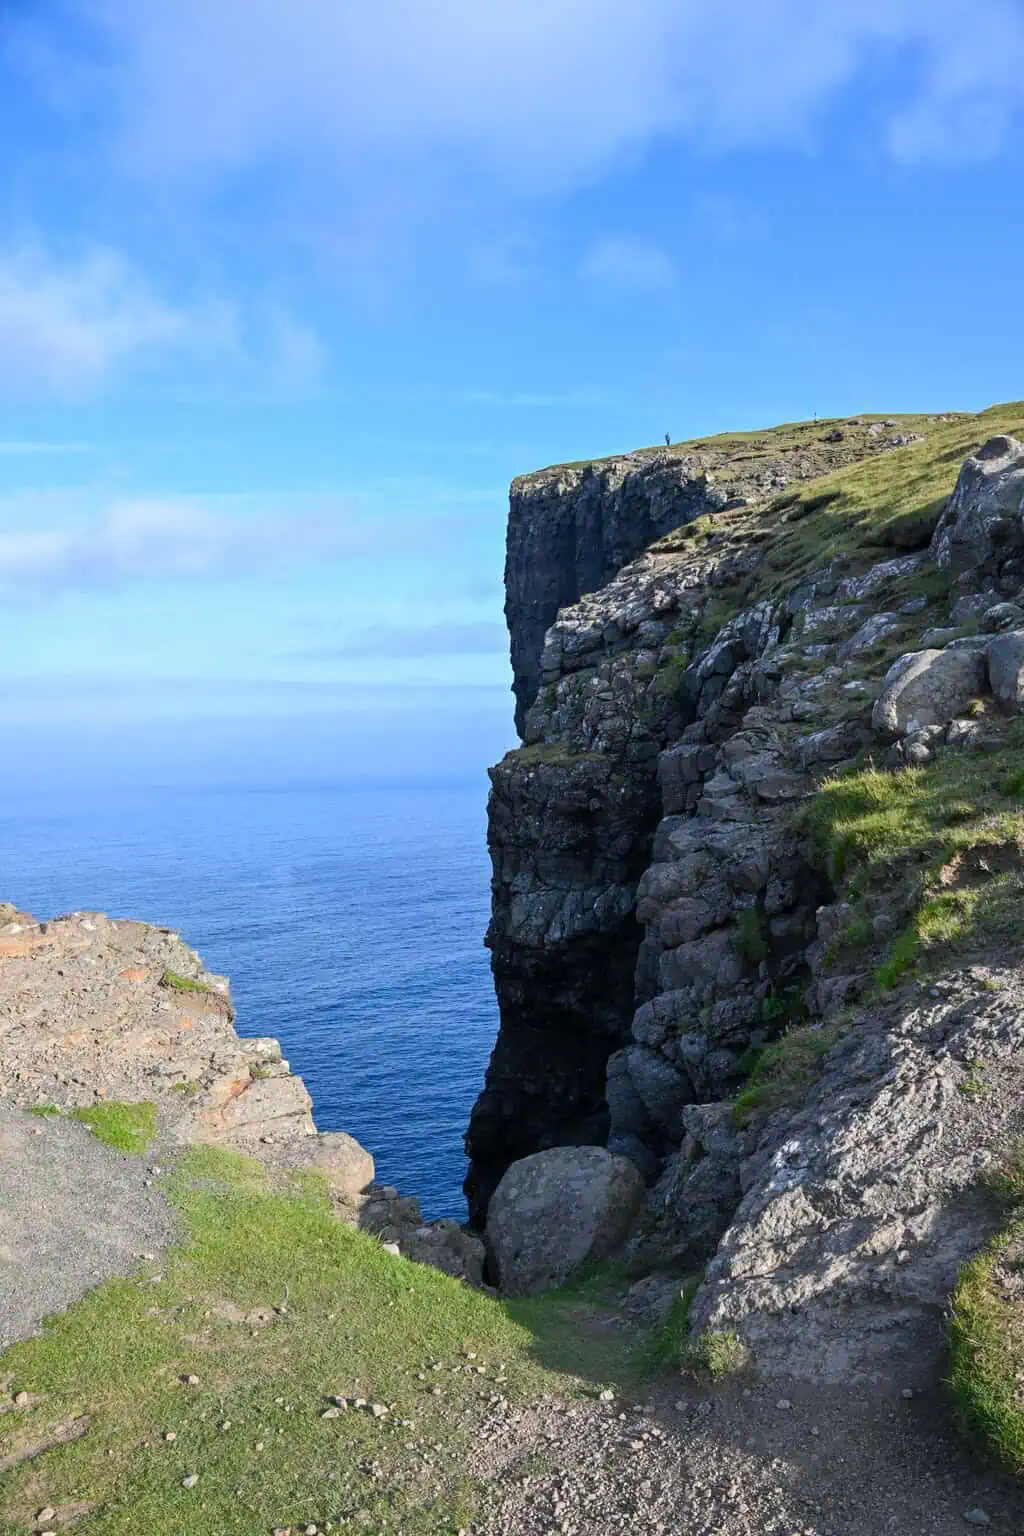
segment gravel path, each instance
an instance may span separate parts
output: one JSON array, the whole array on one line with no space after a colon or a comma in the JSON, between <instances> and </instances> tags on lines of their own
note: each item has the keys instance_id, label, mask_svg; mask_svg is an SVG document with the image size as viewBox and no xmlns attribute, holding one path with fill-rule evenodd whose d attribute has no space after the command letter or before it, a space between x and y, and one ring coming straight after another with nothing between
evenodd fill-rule
<instances>
[{"instance_id":1,"label":"gravel path","mask_svg":"<svg viewBox=\"0 0 1024 1536\"><path fill-rule=\"evenodd\" d=\"M35 1333L45 1315L63 1310L101 1281L137 1271L142 1254L159 1254L173 1236L173 1218L165 1200L156 1188L146 1188L147 1160L125 1156L101 1144L85 1126L68 1120L36 1117L0 1100L0 1348Z\"/></svg>"},{"instance_id":2,"label":"gravel path","mask_svg":"<svg viewBox=\"0 0 1024 1536\"><path fill-rule=\"evenodd\" d=\"M643 1532L645 1536L964 1536L974 1528L1017 1536L1024 1530L1024 1490L978 1463L955 1437L940 1386L907 1399L897 1390L790 1387L753 1380L706 1390L668 1382L638 1405L551 1402L496 1423L480 1454L493 1480L492 1512L476 1527L488 1536L595 1536Z\"/></svg>"}]
</instances>

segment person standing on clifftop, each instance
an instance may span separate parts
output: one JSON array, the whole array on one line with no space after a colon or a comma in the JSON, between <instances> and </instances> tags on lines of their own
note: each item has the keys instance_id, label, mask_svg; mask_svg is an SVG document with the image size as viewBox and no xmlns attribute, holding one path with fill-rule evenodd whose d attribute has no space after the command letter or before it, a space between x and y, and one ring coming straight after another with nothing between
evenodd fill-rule
<instances>
[{"instance_id":1,"label":"person standing on clifftop","mask_svg":"<svg viewBox=\"0 0 1024 1536\"><path fill-rule=\"evenodd\" d=\"M670 434L667 431L665 434L665 443L667 447L670 446L671 442Z\"/></svg>"}]
</instances>

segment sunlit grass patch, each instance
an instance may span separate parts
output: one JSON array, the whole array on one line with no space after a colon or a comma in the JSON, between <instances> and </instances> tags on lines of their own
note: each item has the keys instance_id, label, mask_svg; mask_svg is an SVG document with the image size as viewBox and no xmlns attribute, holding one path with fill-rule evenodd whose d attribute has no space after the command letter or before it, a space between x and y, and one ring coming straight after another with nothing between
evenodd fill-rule
<instances>
[{"instance_id":1,"label":"sunlit grass patch","mask_svg":"<svg viewBox=\"0 0 1024 1536\"><path fill-rule=\"evenodd\" d=\"M335 1220L323 1181L310 1175L277 1188L256 1162L214 1149L191 1149L165 1183L186 1234L166 1258L136 1279L107 1283L46 1325L44 1333L0 1356L0 1377L32 1395L32 1407L0 1417L0 1460L47 1425L82 1415L89 1420L85 1435L9 1472L0 1491L0 1530L8 1536L33 1530L35 1509L87 1501L95 1507L75 1525L88 1536L133 1536L142 1529L168 1536L222 1536L358 1520L374 1531L434 1536L468 1524L476 1499L471 1446L497 1395L516 1401L550 1391L570 1393L609 1381L624 1391L655 1363L642 1357L631 1331L608 1326L607 1302L626 1281L616 1269L582 1277L564 1292L508 1304L385 1251L376 1240ZM353 1408L324 1419L334 1396L386 1405L382 1417Z\"/></svg>"},{"instance_id":2,"label":"sunlit grass patch","mask_svg":"<svg viewBox=\"0 0 1024 1536\"><path fill-rule=\"evenodd\" d=\"M1024 1473L1024 1163L1019 1152L1003 1166L993 1186L1006 1203L1006 1225L993 1242L963 1269L952 1300L948 1329L950 1353L950 1383L962 1425L973 1439L1007 1468L1019 1475Z\"/></svg>"}]
</instances>

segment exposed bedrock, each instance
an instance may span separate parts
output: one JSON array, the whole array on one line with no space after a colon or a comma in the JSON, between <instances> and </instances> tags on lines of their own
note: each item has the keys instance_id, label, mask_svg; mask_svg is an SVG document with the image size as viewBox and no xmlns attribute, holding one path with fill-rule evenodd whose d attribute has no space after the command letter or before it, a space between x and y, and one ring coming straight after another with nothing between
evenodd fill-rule
<instances>
[{"instance_id":1,"label":"exposed bedrock","mask_svg":"<svg viewBox=\"0 0 1024 1536\"><path fill-rule=\"evenodd\" d=\"M481 1221L491 1195L510 1162L551 1145L605 1143L609 1129L606 1075L608 1058L627 1044L636 1001L636 967L643 931L636 913L637 887L651 860L654 834L663 810L657 760L665 743L678 740L689 722L713 706L726 712L729 677L772 627L768 609L736 627L705 664L691 665L695 648L703 658L699 629L717 571L713 562L653 551L631 565L597 595L563 611L548 633L542 660L543 687L526 721L527 745L493 768L488 836L493 866L493 907L488 935L502 1024L482 1093L474 1109L466 1141L471 1163L467 1186L472 1219ZM733 576L745 569L742 554L730 566Z\"/></svg>"},{"instance_id":2,"label":"exposed bedrock","mask_svg":"<svg viewBox=\"0 0 1024 1536\"><path fill-rule=\"evenodd\" d=\"M906 435L887 436L877 424L857 423L830 434L794 431L790 440L746 438L643 451L579 465L557 466L515 479L511 487L505 575L506 615L510 637L518 733L524 737L528 712L541 686L541 659L547 631L561 611L589 592L596 592L659 537L706 514L770 497L794 482L814 478L862 457L892 450L910 440Z\"/></svg>"}]
</instances>

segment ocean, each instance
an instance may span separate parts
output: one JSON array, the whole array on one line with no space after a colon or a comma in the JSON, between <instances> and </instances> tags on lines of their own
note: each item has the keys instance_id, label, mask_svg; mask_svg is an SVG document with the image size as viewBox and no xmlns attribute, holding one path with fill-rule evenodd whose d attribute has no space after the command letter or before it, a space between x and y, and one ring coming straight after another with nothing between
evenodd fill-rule
<instances>
[{"instance_id":1,"label":"ocean","mask_svg":"<svg viewBox=\"0 0 1024 1536\"><path fill-rule=\"evenodd\" d=\"M173 927L213 971L230 976L240 1035L274 1035L310 1091L319 1128L349 1131L375 1155L378 1179L421 1198L425 1217L465 1216L463 1135L499 1023L487 955L482 946L489 904L485 782L471 788L315 787L176 789L9 800L0 819L0 896L43 918L87 908Z\"/></svg>"}]
</instances>

